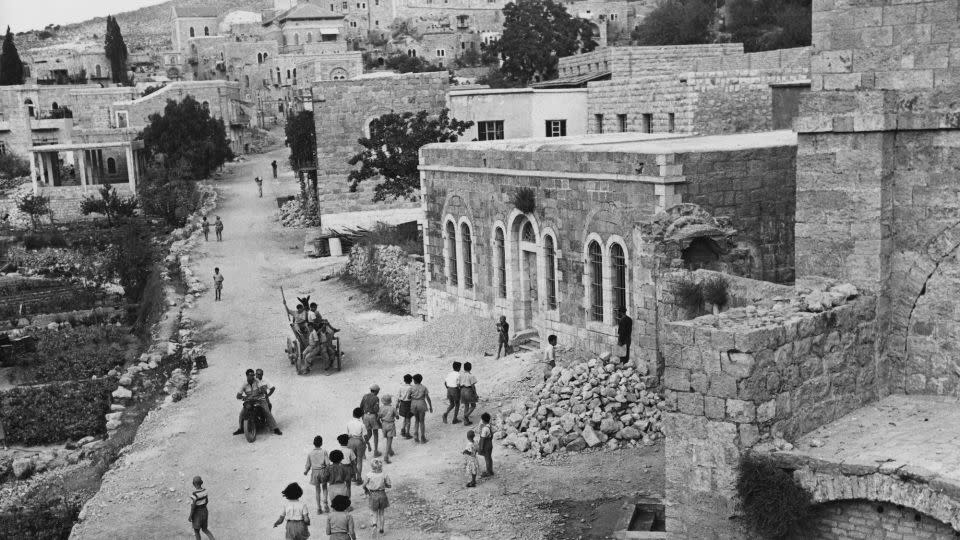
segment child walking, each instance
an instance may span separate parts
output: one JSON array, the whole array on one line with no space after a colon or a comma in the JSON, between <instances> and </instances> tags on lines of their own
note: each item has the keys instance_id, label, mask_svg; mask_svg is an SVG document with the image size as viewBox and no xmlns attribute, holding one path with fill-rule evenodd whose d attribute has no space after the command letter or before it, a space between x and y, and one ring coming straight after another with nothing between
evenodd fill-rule
<instances>
[{"instance_id":1,"label":"child walking","mask_svg":"<svg viewBox=\"0 0 960 540\"><path fill-rule=\"evenodd\" d=\"M191 494L191 501L190 514L188 519L192 524L194 531L196 540L201 540L201 531L211 540L215 540L214 535L208 530L208 508L207 510L208 499L206 491L203 487L203 479L199 476L195 476L192 482L194 490Z\"/></svg>"},{"instance_id":2,"label":"child walking","mask_svg":"<svg viewBox=\"0 0 960 540\"><path fill-rule=\"evenodd\" d=\"M410 426L410 420L413 415L411 412L411 405L412 375L406 373L403 377L403 385L400 389L397 396L399 415L403 418L403 422L400 435L406 439L411 439L412 437L409 432Z\"/></svg>"},{"instance_id":3,"label":"child walking","mask_svg":"<svg viewBox=\"0 0 960 540\"><path fill-rule=\"evenodd\" d=\"M497 323L496 327L498 334L498 342L497 359L501 358L501 351L503 352L503 356L509 355L509 325L506 320L506 316L500 316L499 322Z\"/></svg>"},{"instance_id":4,"label":"child walking","mask_svg":"<svg viewBox=\"0 0 960 540\"><path fill-rule=\"evenodd\" d=\"M286 540L306 540L310 536L308 527L310 524L309 512L306 504L299 501L300 497L304 494L302 488L296 483L290 483L281 493L287 500L279 517L273 525L275 528L286 520Z\"/></svg>"},{"instance_id":5,"label":"child walking","mask_svg":"<svg viewBox=\"0 0 960 540\"><path fill-rule=\"evenodd\" d=\"M201 224L201 228L206 242L209 240L210 223L204 215Z\"/></svg>"},{"instance_id":6,"label":"child walking","mask_svg":"<svg viewBox=\"0 0 960 540\"><path fill-rule=\"evenodd\" d=\"M463 371L460 377L460 399L463 406L463 425L468 426L473 424L470 418L476 408L478 400L478 396L476 389L477 378L472 373L472 363L466 362L463 366Z\"/></svg>"},{"instance_id":7,"label":"child walking","mask_svg":"<svg viewBox=\"0 0 960 540\"><path fill-rule=\"evenodd\" d=\"M224 278L220 272L218 266L214 270L213 280L215 288L215 301L220 301L221 299L222 289Z\"/></svg>"},{"instance_id":8,"label":"child walking","mask_svg":"<svg viewBox=\"0 0 960 540\"><path fill-rule=\"evenodd\" d=\"M378 459L374 459L371 464L372 473L369 473L363 486L365 492L368 496L369 506L371 510L375 515L375 522L372 524L378 528L380 534L384 534L384 515L385 509L389 507L389 502L385 490L392 487L388 476L382 471L383 463Z\"/></svg>"},{"instance_id":9,"label":"child walking","mask_svg":"<svg viewBox=\"0 0 960 540\"><path fill-rule=\"evenodd\" d=\"M342 495L338 495L332 499L331 504L333 511L328 517L326 530L329 540L356 540L356 535L353 518L351 514L347 512L351 505L351 501L349 497Z\"/></svg>"},{"instance_id":10,"label":"child walking","mask_svg":"<svg viewBox=\"0 0 960 540\"><path fill-rule=\"evenodd\" d=\"M475 442L475 432L469 429L467 436L468 441L463 451L465 471L471 481L465 485L468 489L476 486L476 479L479 469L479 465L477 457L477 446Z\"/></svg>"},{"instance_id":11,"label":"child walking","mask_svg":"<svg viewBox=\"0 0 960 540\"><path fill-rule=\"evenodd\" d=\"M215 229L216 237L217 241L222 241L222 232L224 228L224 225L219 216L216 216L215 224Z\"/></svg>"},{"instance_id":12,"label":"child walking","mask_svg":"<svg viewBox=\"0 0 960 540\"><path fill-rule=\"evenodd\" d=\"M481 423L479 427L479 446L478 453L484 458L485 464L485 471L481 473L481 477L488 477L493 475L493 463L492 459L493 443L493 429L491 425L491 417L489 413L484 412L481 416Z\"/></svg>"},{"instance_id":13,"label":"child walking","mask_svg":"<svg viewBox=\"0 0 960 540\"><path fill-rule=\"evenodd\" d=\"M310 474L310 484L315 486L317 507L318 514L321 514L325 511L329 512L329 508L327 496L328 487L326 483L327 475L328 456L326 450L322 449L323 441L322 437L318 435L314 437L313 441L314 449L310 451L307 457L304 475Z\"/></svg>"},{"instance_id":14,"label":"child walking","mask_svg":"<svg viewBox=\"0 0 960 540\"><path fill-rule=\"evenodd\" d=\"M392 396L386 395L381 398L382 403L378 412L379 421L385 439L384 462L390 463L390 457L396 455L392 448L392 442L396 435L396 421L399 415L397 408L392 405Z\"/></svg>"},{"instance_id":15,"label":"child walking","mask_svg":"<svg viewBox=\"0 0 960 540\"><path fill-rule=\"evenodd\" d=\"M328 457L329 463L327 468L328 495L333 502L340 496L344 496L349 500L351 488L350 484L353 478L353 471L350 466L343 464L344 458L344 453L340 450L332 450Z\"/></svg>"}]
</instances>

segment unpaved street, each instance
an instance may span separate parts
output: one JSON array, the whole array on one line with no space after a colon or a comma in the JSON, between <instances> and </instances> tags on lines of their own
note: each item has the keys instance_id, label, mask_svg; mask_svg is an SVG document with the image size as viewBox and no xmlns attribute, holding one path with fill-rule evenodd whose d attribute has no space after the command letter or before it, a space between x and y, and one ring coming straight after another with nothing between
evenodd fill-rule
<instances>
[{"instance_id":1,"label":"unpaved street","mask_svg":"<svg viewBox=\"0 0 960 540\"><path fill-rule=\"evenodd\" d=\"M74 528L74 539L170 539L194 537L187 519L191 477L201 474L210 497L210 528L219 540L283 538L283 528L270 528L282 505L280 490L291 481L301 482L309 508L315 512L312 491L302 470L313 436L322 435L329 451L370 384L377 383L387 392L394 393L403 373L422 373L435 399L436 414L427 416L428 444L420 446L399 438L394 442L398 456L385 470L393 480L384 538L544 538L557 515L540 505L554 499L591 500L625 495L662 493L662 472L658 450L586 454L565 459L564 463L537 463L495 447L497 476L474 489L466 490L460 469L465 427L439 423L443 405L442 379L452 360L406 350L399 345L400 336L414 332L424 324L415 318L390 315L370 309L359 295L337 280L319 281L331 263L302 257L303 231L282 229L271 217L277 208L274 195L290 192L271 179L269 161L285 161L285 148L240 164L219 184L220 202L216 212L225 222L224 241L204 243L192 257L197 260L196 272L207 277L219 266L225 277L223 302L213 302L212 289L185 315L202 326L202 340L207 342L209 367L200 372L198 387L184 400L149 414L131 447L105 477L100 491L88 504L86 519ZM281 284L292 307L296 296L311 295L324 315L338 327L346 356L342 372L317 372L305 377L297 376L282 350L290 332L280 299ZM253 445L230 433L236 429L239 404L235 397L248 367L261 367L278 390L272 399L282 436L262 432ZM482 395L497 393L482 386L496 370L501 378L524 368L517 359L473 358ZM355 497L354 508L360 538L378 537L369 526L370 514L363 497ZM324 538L325 517L313 514L312 537ZM265 178L263 199L256 197L255 175ZM500 401L482 402L476 411L492 410Z\"/></svg>"}]
</instances>

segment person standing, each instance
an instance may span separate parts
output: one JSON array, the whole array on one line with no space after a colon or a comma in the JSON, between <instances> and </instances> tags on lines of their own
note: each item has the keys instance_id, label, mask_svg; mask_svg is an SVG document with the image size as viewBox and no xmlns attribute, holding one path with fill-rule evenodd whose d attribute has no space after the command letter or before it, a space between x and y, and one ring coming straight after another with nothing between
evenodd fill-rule
<instances>
[{"instance_id":1,"label":"person standing","mask_svg":"<svg viewBox=\"0 0 960 540\"><path fill-rule=\"evenodd\" d=\"M340 434L337 438L341 455L342 465L348 470L351 481L355 476L355 469L356 456L352 449L349 446L350 437L346 434ZM349 497L351 494L351 485L348 480L345 493ZM332 451L328 460L332 460L333 452ZM333 494L331 494L330 496L332 501Z\"/></svg>"},{"instance_id":2,"label":"person standing","mask_svg":"<svg viewBox=\"0 0 960 540\"><path fill-rule=\"evenodd\" d=\"M628 363L630 358L630 352L632 336L633 320L627 313L625 307L618 310L619 317L617 327L618 344L621 354L620 359L621 363Z\"/></svg>"},{"instance_id":3,"label":"person standing","mask_svg":"<svg viewBox=\"0 0 960 540\"><path fill-rule=\"evenodd\" d=\"M509 355L509 325L506 320L506 316L501 316L496 326L498 334L498 349L496 358L500 359L502 350L503 356Z\"/></svg>"},{"instance_id":4,"label":"person standing","mask_svg":"<svg viewBox=\"0 0 960 540\"><path fill-rule=\"evenodd\" d=\"M381 398L382 404L379 409L378 416L383 433L385 442L384 461L389 464L390 458L395 455L392 446L392 442L396 435L396 427L395 423L399 415L397 408L392 403L392 396L386 395Z\"/></svg>"},{"instance_id":5,"label":"person standing","mask_svg":"<svg viewBox=\"0 0 960 540\"><path fill-rule=\"evenodd\" d=\"M201 224L201 229L203 233L206 242L209 240L210 222L208 221L206 216L203 216Z\"/></svg>"},{"instance_id":6,"label":"person standing","mask_svg":"<svg viewBox=\"0 0 960 540\"><path fill-rule=\"evenodd\" d=\"M309 512L306 504L299 500L303 494L302 488L296 483L290 483L281 493L287 500L279 517L273 526L277 527L286 520L286 540L306 540L310 536L308 528L310 524Z\"/></svg>"},{"instance_id":7,"label":"person standing","mask_svg":"<svg viewBox=\"0 0 960 540\"><path fill-rule=\"evenodd\" d=\"M456 424L460 423L458 417L460 405L460 372L462 364L459 362L453 362L452 366L452 370L445 378L444 383L446 388L448 403L449 401L448 409L443 413L442 418L443 423L447 424L449 411L454 411L452 424Z\"/></svg>"},{"instance_id":8,"label":"person standing","mask_svg":"<svg viewBox=\"0 0 960 540\"><path fill-rule=\"evenodd\" d=\"M323 448L323 438L318 435L313 438L313 444L314 448L308 454L304 471L304 475L310 474L310 484L315 486L316 499L318 514L322 514L325 511L329 512L329 506L327 496L328 489L326 484L327 478L328 454Z\"/></svg>"},{"instance_id":9,"label":"person standing","mask_svg":"<svg viewBox=\"0 0 960 540\"><path fill-rule=\"evenodd\" d=\"M411 388L411 411L414 416L414 441L417 443L426 443L425 430L425 416L427 412L433 413L432 404L428 390L422 383L423 377L419 374L415 374L412 379L414 383Z\"/></svg>"},{"instance_id":10,"label":"person standing","mask_svg":"<svg viewBox=\"0 0 960 540\"><path fill-rule=\"evenodd\" d=\"M256 182L258 188L259 196L261 199L263 194L262 185L263 181L262 180L258 175L256 178L255 176L255 184Z\"/></svg>"},{"instance_id":11,"label":"person standing","mask_svg":"<svg viewBox=\"0 0 960 540\"><path fill-rule=\"evenodd\" d=\"M216 219L214 225L217 241L222 241L222 233L224 225L220 217L216 215Z\"/></svg>"},{"instance_id":12,"label":"person standing","mask_svg":"<svg viewBox=\"0 0 960 540\"><path fill-rule=\"evenodd\" d=\"M331 503L333 511L328 517L326 530L329 540L356 540L355 528L352 514L347 512L351 505L350 497L341 495L334 498Z\"/></svg>"},{"instance_id":13,"label":"person standing","mask_svg":"<svg viewBox=\"0 0 960 540\"><path fill-rule=\"evenodd\" d=\"M213 278L215 290L215 301L220 301L221 299L222 289L224 278L220 272L219 267L215 267L214 272Z\"/></svg>"},{"instance_id":14,"label":"person standing","mask_svg":"<svg viewBox=\"0 0 960 540\"><path fill-rule=\"evenodd\" d=\"M277 179L277 174L278 164L276 160L272 160L271 164L273 176L274 179Z\"/></svg>"},{"instance_id":15,"label":"person standing","mask_svg":"<svg viewBox=\"0 0 960 540\"><path fill-rule=\"evenodd\" d=\"M363 411L360 407L353 409L353 418L347 422L346 430L349 437L348 446L353 452L356 457L354 464L354 480L357 485L362 484L362 471L363 461L366 452L369 448L369 442L366 436L364 424L361 419L363 415Z\"/></svg>"},{"instance_id":16,"label":"person standing","mask_svg":"<svg viewBox=\"0 0 960 540\"><path fill-rule=\"evenodd\" d=\"M544 380L548 379L550 376L554 367L556 367L556 354L557 336L552 334L547 337L547 343L543 349L543 360L545 364L543 369L544 375Z\"/></svg>"},{"instance_id":17,"label":"person standing","mask_svg":"<svg viewBox=\"0 0 960 540\"><path fill-rule=\"evenodd\" d=\"M188 519L191 523L194 531L196 540L200 540L200 535L201 531L211 540L215 540L214 535L208 530L208 498L206 490L203 487L203 479L199 476L195 476L192 481L194 489L190 497L191 502L190 513Z\"/></svg>"},{"instance_id":18,"label":"person standing","mask_svg":"<svg viewBox=\"0 0 960 540\"><path fill-rule=\"evenodd\" d=\"M370 509L374 514L375 518L373 525L378 528L380 534L384 534L384 514L389 505L386 489L391 488L391 483L389 478L383 471L383 463L378 459L374 459L371 464L371 470L364 483L364 491L368 496L368 501ZM385 399L389 397L385 395Z\"/></svg>"},{"instance_id":19,"label":"person standing","mask_svg":"<svg viewBox=\"0 0 960 540\"><path fill-rule=\"evenodd\" d=\"M339 496L349 497L351 492L351 484L354 474L352 467L344 463L346 453L353 453L347 448L342 447L329 452L327 469L326 473L328 490L328 496L332 504Z\"/></svg>"},{"instance_id":20,"label":"person standing","mask_svg":"<svg viewBox=\"0 0 960 540\"><path fill-rule=\"evenodd\" d=\"M263 379L264 371L258 368L255 372L256 379L258 380L261 386L265 389L265 393L266 401L268 407L272 412L272 403L270 402L270 398L277 388Z\"/></svg>"},{"instance_id":21,"label":"person standing","mask_svg":"<svg viewBox=\"0 0 960 540\"><path fill-rule=\"evenodd\" d=\"M490 423L492 418L489 413L485 412L481 414L481 423L479 427L479 446L478 453L485 459L485 471L481 473L481 477L488 477L493 475L493 463L492 459L493 441L493 429Z\"/></svg>"},{"instance_id":22,"label":"person standing","mask_svg":"<svg viewBox=\"0 0 960 540\"><path fill-rule=\"evenodd\" d=\"M397 401L399 412L399 416L403 418L403 422L401 430L401 436L408 440L413 437L409 434L410 422L410 418L412 417L410 396L411 390L412 376L406 373L403 377L403 383L397 395Z\"/></svg>"},{"instance_id":23,"label":"person standing","mask_svg":"<svg viewBox=\"0 0 960 540\"><path fill-rule=\"evenodd\" d=\"M464 465L466 476L471 479L465 486L471 488L476 486L476 477L479 471L479 464L477 458L477 446L475 442L475 433L472 429L467 432L467 443L462 453L464 456Z\"/></svg>"},{"instance_id":24,"label":"person standing","mask_svg":"<svg viewBox=\"0 0 960 540\"><path fill-rule=\"evenodd\" d=\"M463 370L460 376L460 401L463 405L463 424L468 427L474 423L469 418L477 406L478 396L476 389L477 378L471 373L472 365L469 361L463 365Z\"/></svg>"},{"instance_id":25,"label":"person standing","mask_svg":"<svg viewBox=\"0 0 960 540\"><path fill-rule=\"evenodd\" d=\"M375 384L370 387L370 392L362 397L360 404L360 408L363 413L362 420L365 431L365 442L368 449L370 446L370 439L372 435L374 441L373 448L375 458L382 455L379 450L379 432L380 428L379 415L380 405L378 396L380 389L378 385Z\"/></svg>"}]
</instances>

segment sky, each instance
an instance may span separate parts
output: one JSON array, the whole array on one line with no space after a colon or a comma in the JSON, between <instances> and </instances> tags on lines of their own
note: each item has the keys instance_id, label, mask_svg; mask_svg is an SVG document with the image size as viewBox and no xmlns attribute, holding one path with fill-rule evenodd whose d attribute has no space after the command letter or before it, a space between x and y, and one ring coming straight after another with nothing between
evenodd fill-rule
<instances>
[{"instance_id":1,"label":"sky","mask_svg":"<svg viewBox=\"0 0 960 540\"><path fill-rule=\"evenodd\" d=\"M14 33L43 28L49 24L66 24L84 21L95 17L135 10L142 7L162 3L167 0L0 0L0 24L3 32L8 24Z\"/></svg>"}]
</instances>

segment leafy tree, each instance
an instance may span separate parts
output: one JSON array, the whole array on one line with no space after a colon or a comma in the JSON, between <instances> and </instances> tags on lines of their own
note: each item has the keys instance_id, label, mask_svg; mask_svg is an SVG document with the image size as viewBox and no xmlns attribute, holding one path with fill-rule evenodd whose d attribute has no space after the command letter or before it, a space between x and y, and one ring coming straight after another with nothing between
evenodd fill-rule
<instances>
[{"instance_id":1,"label":"leafy tree","mask_svg":"<svg viewBox=\"0 0 960 540\"><path fill-rule=\"evenodd\" d=\"M187 217L199 207L201 197L194 183L180 179L186 174L187 165L182 163L178 167L166 168L152 166L147 168L143 179L138 185L138 193L144 213L148 215L162 219L169 227L181 227L185 222Z\"/></svg>"},{"instance_id":2,"label":"leafy tree","mask_svg":"<svg viewBox=\"0 0 960 540\"><path fill-rule=\"evenodd\" d=\"M444 71L444 68L434 65L420 57L412 57L405 54L396 54L388 57L385 61L384 66L389 69L402 73L414 73L427 72Z\"/></svg>"},{"instance_id":3,"label":"leafy tree","mask_svg":"<svg viewBox=\"0 0 960 540\"><path fill-rule=\"evenodd\" d=\"M24 84L24 71L22 62L13 39L13 36L8 25L2 46L2 51L0 51L0 86Z\"/></svg>"},{"instance_id":4,"label":"leafy tree","mask_svg":"<svg viewBox=\"0 0 960 540\"><path fill-rule=\"evenodd\" d=\"M151 157L160 158L165 168L176 168L185 175L182 179L200 179L207 178L211 172L233 156L222 119L211 118L208 108L203 107L193 97L188 95L181 101L168 100L162 115L155 113L149 116L149 124L137 137L144 141L146 151Z\"/></svg>"},{"instance_id":5,"label":"leafy tree","mask_svg":"<svg viewBox=\"0 0 960 540\"><path fill-rule=\"evenodd\" d=\"M112 74L112 81L116 83L126 82L126 64L128 53L120 28L114 17L108 15L105 38L105 54L110 62Z\"/></svg>"},{"instance_id":6,"label":"leafy tree","mask_svg":"<svg viewBox=\"0 0 960 540\"><path fill-rule=\"evenodd\" d=\"M156 251L149 231L135 220L125 230L124 236L118 244L112 247L107 269L118 278L119 283L124 289L124 295L130 302L140 302L152 269Z\"/></svg>"},{"instance_id":7,"label":"leafy tree","mask_svg":"<svg viewBox=\"0 0 960 540\"><path fill-rule=\"evenodd\" d=\"M750 52L806 46L811 44L812 31L811 22L811 0L731 0L728 6L728 19L725 30L731 33L734 41L743 43L745 51Z\"/></svg>"},{"instance_id":8,"label":"leafy tree","mask_svg":"<svg viewBox=\"0 0 960 540\"><path fill-rule=\"evenodd\" d=\"M552 0L517 0L506 5L503 10L504 16L503 34L499 40L490 46L491 54L499 55L504 60L500 70L507 76L524 85L535 79L544 80L556 77L558 58L591 51L598 45L593 38L592 24L586 20L572 16L563 5Z\"/></svg>"},{"instance_id":9,"label":"leafy tree","mask_svg":"<svg viewBox=\"0 0 960 540\"><path fill-rule=\"evenodd\" d=\"M711 43L711 27L716 17L716 11L713 3L709 0L663 0L646 16L633 33L632 38L638 45L676 45Z\"/></svg>"},{"instance_id":10,"label":"leafy tree","mask_svg":"<svg viewBox=\"0 0 960 540\"><path fill-rule=\"evenodd\" d=\"M526 86L519 81L508 76L498 69L491 69L487 74L482 76L477 79L477 84L487 85L493 88L513 88Z\"/></svg>"},{"instance_id":11,"label":"leafy tree","mask_svg":"<svg viewBox=\"0 0 960 540\"><path fill-rule=\"evenodd\" d=\"M430 117L428 111L397 113L391 112L373 120L370 125L370 136L357 140L363 149L347 161L352 166L360 165L359 169L350 172L348 179L351 184L351 191L355 191L360 183L373 178L382 177L382 181L375 186L373 201L384 201L389 195L395 198L408 197L419 188L419 149L428 143L456 142L466 129L473 125L473 121L460 121L449 117L449 109L444 109L437 117Z\"/></svg>"},{"instance_id":12,"label":"leafy tree","mask_svg":"<svg viewBox=\"0 0 960 540\"><path fill-rule=\"evenodd\" d=\"M48 197L37 194L28 194L17 200L17 206L18 210L30 216L33 228L36 229L39 225L41 217L45 215L51 216L50 200Z\"/></svg>"},{"instance_id":13,"label":"leafy tree","mask_svg":"<svg viewBox=\"0 0 960 540\"><path fill-rule=\"evenodd\" d=\"M84 197L81 201L80 206L81 214L86 215L93 213L105 215L107 217L108 225L112 226L118 218L125 218L133 216L139 203L135 196L126 197L122 197L117 194L115 189L110 185L100 187L99 193L99 197L90 196Z\"/></svg>"},{"instance_id":14,"label":"leafy tree","mask_svg":"<svg viewBox=\"0 0 960 540\"><path fill-rule=\"evenodd\" d=\"M313 111L302 111L289 119L285 128L286 142L290 149L289 161L292 169L298 173L301 191L301 200L306 201L317 198L317 170L309 170L308 175L312 188L308 198L307 187L303 174L303 167L317 163L317 152L316 135Z\"/></svg>"},{"instance_id":15,"label":"leafy tree","mask_svg":"<svg viewBox=\"0 0 960 540\"><path fill-rule=\"evenodd\" d=\"M17 155L11 152L0 154L0 178L18 178L30 175L30 164L27 158Z\"/></svg>"},{"instance_id":16,"label":"leafy tree","mask_svg":"<svg viewBox=\"0 0 960 540\"><path fill-rule=\"evenodd\" d=\"M482 60L480 52L473 48L471 48L463 52L457 60L457 64L463 67L472 67L480 65Z\"/></svg>"}]
</instances>

